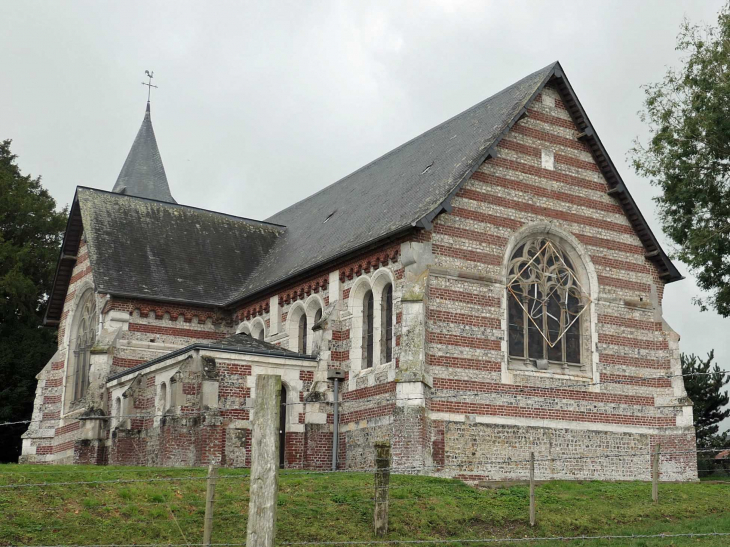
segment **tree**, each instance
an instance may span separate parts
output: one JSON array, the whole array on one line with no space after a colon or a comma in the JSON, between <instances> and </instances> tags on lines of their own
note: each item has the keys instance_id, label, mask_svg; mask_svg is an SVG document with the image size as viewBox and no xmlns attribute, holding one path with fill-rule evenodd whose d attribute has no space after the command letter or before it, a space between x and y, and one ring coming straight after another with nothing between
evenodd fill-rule
<instances>
[{"instance_id":1,"label":"tree","mask_svg":"<svg viewBox=\"0 0 730 547\"><path fill-rule=\"evenodd\" d=\"M57 345L55 331L42 327L41 323L53 278L67 213L56 211L56 202L41 185L40 177L33 179L27 175L22 175L10 150L11 140L0 141L0 422L26 420L31 418L36 384L35 377L54 353ZM27 429L27 423L14 426L0 426L0 461L17 461L20 451L20 434Z\"/></svg>"},{"instance_id":2,"label":"tree","mask_svg":"<svg viewBox=\"0 0 730 547\"><path fill-rule=\"evenodd\" d=\"M730 376L723 373L716 362L712 367L712 361L714 357L714 350L711 350L705 361L693 354L687 355L683 353L680 357L685 386L688 396L694 404L693 413L698 448L708 448L717 445L719 423L730 416L730 408L724 408L730 401L730 395L722 389L730 382Z\"/></svg>"},{"instance_id":3,"label":"tree","mask_svg":"<svg viewBox=\"0 0 730 547\"><path fill-rule=\"evenodd\" d=\"M688 265L707 297L694 300L704 310L712 307L725 318L730 315L730 2L719 13L717 27L692 25L685 19L678 36L676 49L687 54L680 69L669 68L661 82L644 86L646 97L640 117L649 127L651 139L644 145L637 139L630 153L634 169L661 189L661 195L656 198L663 230L675 245L674 256Z\"/></svg>"}]
</instances>

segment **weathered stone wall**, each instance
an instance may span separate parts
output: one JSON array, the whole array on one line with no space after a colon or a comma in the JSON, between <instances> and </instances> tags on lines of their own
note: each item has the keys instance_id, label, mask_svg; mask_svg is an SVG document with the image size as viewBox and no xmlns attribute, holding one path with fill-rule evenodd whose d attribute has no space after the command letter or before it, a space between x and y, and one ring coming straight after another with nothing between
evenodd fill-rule
<instances>
[{"instance_id":1,"label":"weathered stone wall","mask_svg":"<svg viewBox=\"0 0 730 547\"><path fill-rule=\"evenodd\" d=\"M69 402L65 400L68 377L69 336L68 329L70 320L78 302L84 292L93 287L93 277L85 241L82 238L73 270L58 330L58 350L39 374L32 420L27 431L23 436L23 454L20 461L27 463L72 463L77 459L81 461L99 460L101 464L106 458L96 447L87 446L83 449L74 450L74 441L81 436L82 424L76 419L81 412L72 413Z\"/></svg>"},{"instance_id":2,"label":"weathered stone wall","mask_svg":"<svg viewBox=\"0 0 730 547\"><path fill-rule=\"evenodd\" d=\"M529 426L450 421L439 423L445 446L445 458L439 458L437 474L473 480L525 480L529 478L529 457L532 450L536 455L536 480L579 479L592 478L598 480L651 480L651 455L657 437L649 434ZM675 453L694 449L694 438L690 435L663 436L662 451L673 452L661 458L661 480L691 480L687 470L695 456ZM605 454L615 454L607 459Z\"/></svg>"}]
</instances>

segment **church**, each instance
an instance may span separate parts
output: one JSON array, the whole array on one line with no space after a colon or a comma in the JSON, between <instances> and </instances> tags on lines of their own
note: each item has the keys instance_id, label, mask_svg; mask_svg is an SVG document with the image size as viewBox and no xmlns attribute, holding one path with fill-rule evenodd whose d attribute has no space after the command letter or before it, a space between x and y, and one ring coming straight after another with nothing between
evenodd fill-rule
<instances>
[{"instance_id":1,"label":"church","mask_svg":"<svg viewBox=\"0 0 730 547\"><path fill-rule=\"evenodd\" d=\"M137 135L112 191L79 186L73 199L44 324L58 329L58 350L39 374L33 417L23 440L22 463L169 466L249 466L256 375L281 375L280 466L295 469L364 469L373 467L375 441L390 440L394 469L472 480L525 478L529 452L536 452L538 479L649 479L649 453L659 444L662 449L662 480L693 480L697 475L692 408L680 376L679 337L662 318L663 287L683 278L659 244L601 142L559 62L530 75L266 220L255 220L178 204L172 196L153 129L149 102Z\"/></svg>"}]
</instances>

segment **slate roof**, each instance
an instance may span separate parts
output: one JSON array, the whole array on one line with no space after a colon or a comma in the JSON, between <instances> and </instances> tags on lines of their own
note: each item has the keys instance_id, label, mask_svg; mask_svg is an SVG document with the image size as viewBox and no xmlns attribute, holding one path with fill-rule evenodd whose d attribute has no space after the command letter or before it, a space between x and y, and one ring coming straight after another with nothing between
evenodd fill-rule
<instances>
[{"instance_id":1,"label":"slate roof","mask_svg":"<svg viewBox=\"0 0 730 547\"><path fill-rule=\"evenodd\" d=\"M176 203L171 194L161 157L157 144L151 120L150 103L148 102L142 123L112 191L118 193L154 199L168 202Z\"/></svg>"},{"instance_id":2,"label":"slate roof","mask_svg":"<svg viewBox=\"0 0 730 547\"><path fill-rule=\"evenodd\" d=\"M76 200L82 220L97 290L110 294L221 306L229 300L232 290L243 285L284 229L272 224L175 204L79 187Z\"/></svg>"},{"instance_id":3,"label":"slate roof","mask_svg":"<svg viewBox=\"0 0 730 547\"><path fill-rule=\"evenodd\" d=\"M316 265L394 233L417 226L426 226L439 210L442 203L483 162L492 146L551 75L552 64L526 77L507 88L395 149L328 187L274 215L268 221L287 226L286 232L238 294L240 298Z\"/></svg>"},{"instance_id":4,"label":"slate roof","mask_svg":"<svg viewBox=\"0 0 730 547\"><path fill-rule=\"evenodd\" d=\"M324 271L339 259L421 228L430 229L432 220L441 212L452 210L450 201L460 187L488 157L497 157L496 147L499 141L525 113L529 104L548 81L557 87L565 104L608 183L608 193L616 198L646 249L646 256L657 265L661 277L668 282L683 278L658 243L595 132L562 69L557 61L530 75L458 115L415 138L324 189L270 217L269 224L178 205L82 188L78 189L78 216L72 212L47 316L51 324L61 317L71 263L63 260L63 252L74 253L75 244L67 239L80 231L82 215L98 290L112 294L228 307L252 299L321 267ZM143 140L156 150L148 112L130 156Z\"/></svg>"},{"instance_id":5,"label":"slate roof","mask_svg":"<svg viewBox=\"0 0 730 547\"><path fill-rule=\"evenodd\" d=\"M171 359L197 349L204 349L215 351L223 351L242 354L257 355L304 360L316 360L316 357L291 351L267 342L255 339L248 334L238 333L214 343L195 343L182 348L118 373L109 377L108 382L143 370L157 363Z\"/></svg>"}]
</instances>

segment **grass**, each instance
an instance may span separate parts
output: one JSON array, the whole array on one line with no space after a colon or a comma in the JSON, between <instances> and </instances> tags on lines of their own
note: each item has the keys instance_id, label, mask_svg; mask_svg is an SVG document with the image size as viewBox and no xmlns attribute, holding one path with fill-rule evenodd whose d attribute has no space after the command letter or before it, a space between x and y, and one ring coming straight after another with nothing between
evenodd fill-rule
<instances>
[{"instance_id":1,"label":"grass","mask_svg":"<svg viewBox=\"0 0 730 547\"><path fill-rule=\"evenodd\" d=\"M536 488L537 526L531 529L528 524L528 490L526 486L491 489L476 489L458 481L428 477L399 475L391 477L389 532L387 539L438 539L500 537L655 534L659 533L730 532L730 483L708 481L682 484L660 484L660 504L651 504L651 484L642 482L556 481L541 484ZM157 543L200 543L202 539L206 482L204 469L181 469L75 466L44 467L0 464L0 485L89 481L143 480L139 482L98 483L0 489L0 545L124 544ZM285 471L281 473L277 520L277 542L366 541L372 540L373 475L352 473L320 474ZM245 543L248 502L248 470L223 469L217 486L213 538L213 543ZM575 540L570 546L647 546L730 545L730 537L612 540ZM555 542L536 541L527 545L559 545Z\"/></svg>"}]
</instances>

